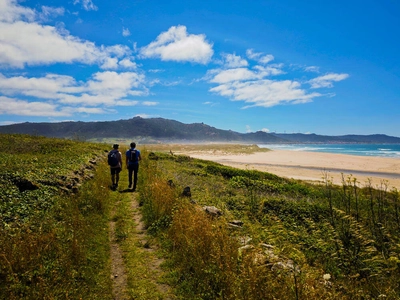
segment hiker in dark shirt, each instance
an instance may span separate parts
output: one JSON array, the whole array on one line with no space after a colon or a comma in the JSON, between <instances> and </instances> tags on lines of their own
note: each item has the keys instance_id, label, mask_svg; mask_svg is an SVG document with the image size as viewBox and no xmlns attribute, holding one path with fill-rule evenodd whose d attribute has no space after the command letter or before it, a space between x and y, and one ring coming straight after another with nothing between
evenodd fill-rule
<instances>
[{"instance_id":1,"label":"hiker in dark shirt","mask_svg":"<svg viewBox=\"0 0 400 300\"><path fill-rule=\"evenodd\" d=\"M127 151L126 152L126 163L128 171L129 182L128 189L132 189L134 191L136 190L137 182L137 178L139 167L139 162L141 159L141 155L139 150L135 149L136 147L136 143L132 142L130 145L131 148ZM132 185L132 174L133 176L133 188Z\"/></svg>"},{"instance_id":2,"label":"hiker in dark shirt","mask_svg":"<svg viewBox=\"0 0 400 300\"><path fill-rule=\"evenodd\" d=\"M111 177L112 183L112 187L110 187L114 190L118 188L119 176L119 174L122 169L122 155L120 151L118 150L119 146L118 144L113 144L113 149L109 152L108 157L108 163L110 166Z\"/></svg>"}]
</instances>

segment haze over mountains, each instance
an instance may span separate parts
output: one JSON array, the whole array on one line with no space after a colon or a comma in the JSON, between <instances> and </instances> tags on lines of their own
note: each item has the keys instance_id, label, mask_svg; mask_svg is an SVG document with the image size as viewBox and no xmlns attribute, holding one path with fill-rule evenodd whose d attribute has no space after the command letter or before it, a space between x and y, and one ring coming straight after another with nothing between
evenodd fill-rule
<instances>
[{"instance_id":1,"label":"haze over mountains","mask_svg":"<svg viewBox=\"0 0 400 300\"><path fill-rule=\"evenodd\" d=\"M38 123L24 123L0 126L0 133L15 133L63 138L95 139L118 138L127 138L151 142L231 142L254 143L400 143L400 138L382 134L329 136L312 134L307 134L295 133L291 134L281 133L269 133L260 131L249 133L240 133L229 130L223 130L201 123L185 124L177 121L160 118L150 118L146 119L139 117L126 120L95 122L82 122Z\"/></svg>"}]
</instances>

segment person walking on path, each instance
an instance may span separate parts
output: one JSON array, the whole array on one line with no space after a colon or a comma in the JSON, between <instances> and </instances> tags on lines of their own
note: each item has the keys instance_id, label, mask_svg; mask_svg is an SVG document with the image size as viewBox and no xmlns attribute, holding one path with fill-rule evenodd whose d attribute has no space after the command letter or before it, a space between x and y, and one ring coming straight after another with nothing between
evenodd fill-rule
<instances>
[{"instance_id":1,"label":"person walking on path","mask_svg":"<svg viewBox=\"0 0 400 300\"><path fill-rule=\"evenodd\" d=\"M126 163L128 171L129 182L128 189L132 189L132 192L136 190L137 183L137 179L139 167L139 161L141 160L141 156L140 151L136 149L136 143L132 142L130 145L130 149L126 151ZM132 174L133 176L133 188L132 185Z\"/></svg>"},{"instance_id":2,"label":"person walking on path","mask_svg":"<svg viewBox=\"0 0 400 300\"><path fill-rule=\"evenodd\" d=\"M110 167L111 176L112 184L111 188L114 190L118 189L119 175L120 171L121 173L122 167L122 155L120 151L119 150L119 146L118 144L114 144L112 149L108 154L108 163Z\"/></svg>"}]
</instances>

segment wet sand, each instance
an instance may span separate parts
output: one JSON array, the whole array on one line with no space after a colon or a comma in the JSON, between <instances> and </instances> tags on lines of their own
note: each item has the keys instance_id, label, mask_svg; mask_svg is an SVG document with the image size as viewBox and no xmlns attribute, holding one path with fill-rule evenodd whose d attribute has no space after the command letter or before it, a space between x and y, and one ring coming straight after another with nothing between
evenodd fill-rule
<instances>
[{"instance_id":1,"label":"wet sand","mask_svg":"<svg viewBox=\"0 0 400 300\"><path fill-rule=\"evenodd\" d=\"M386 184L389 189L394 187L400 190L400 158L394 158L372 157L337 154L314 152L293 151L285 150L272 150L268 152L262 152L251 154L234 155L228 154L215 154L205 151L186 154L192 157L213 161L223 164L243 169L251 169L269 172L282 177L297 179L313 182L323 182L323 178L327 178L335 184L341 185L343 176L346 180L349 176L356 179L360 186L366 186L370 181L372 186L378 188Z\"/></svg>"}]
</instances>

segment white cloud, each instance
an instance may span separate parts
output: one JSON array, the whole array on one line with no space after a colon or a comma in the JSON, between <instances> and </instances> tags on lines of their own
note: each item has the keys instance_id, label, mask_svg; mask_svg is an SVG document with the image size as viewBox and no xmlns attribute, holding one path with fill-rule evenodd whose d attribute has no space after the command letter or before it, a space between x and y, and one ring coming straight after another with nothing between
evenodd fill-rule
<instances>
[{"instance_id":1,"label":"white cloud","mask_svg":"<svg viewBox=\"0 0 400 300\"><path fill-rule=\"evenodd\" d=\"M145 106L154 106L158 105L158 102L148 101L144 101L141 103Z\"/></svg>"},{"instance_id":2,"label":"white cloud","mask_svg":"<svg viewBox=\"0 0 400 300\"><path fill-rule=\"evenodd\" d=\"M17 0L1 0L0 3L0 22L13 22L17 20L25 19L26 20L33 21L35 18L35 11L29 8L26 8L21 6L17 4Z\"/></svg>"},{"instance_id":3,"label":"white cloud","mask_svg":"<svg viewBox=\"0 0 400 300\"><path fill-rule=\"evenodd\" d=\"M225 83L235 81L242 81L252 79L260 78L261 75L259 75L252 71L247 69L248 68L237 68L235 69L221 70L214 78L210 80L210 82L219 83Z\"/></svg>"},{"instance_id":4,"label":"white cloud","mask_svg":"<svg viewBox=\"0 0 400 300\"><path fill-rule=\"evenodd\" d=\"M205 35L199 34L201 35L188 34L185 26L172 26L168 31L162 33L150 44L140 49L140 52L143 57L150 58L159 58L164 61L178 61L182 62L186 61L204 64L210 61L213 54L212 44L208 43L205 38Z\"/></svg>"},{"instance_id":5,"label":"white cloud","mask_svg":"<svg viewBox=\"0 0 400 300\"><path fill-rule=\"evenodd\" d=\"M101 66L102 69L117 69L118 67L118 60L119 59L115 58L107 57L104 62Z\"/></svg>"},{"instance_id":6,"label":"white cloud","mask_svg":"<svg viewBox=\"0 0 400 300\"><path fill-rule=\"evenodd\" d=\"M0 97L0 114L5 114L25 116L49 116L54 117L67 116L72 115L68 112L64 111L60 111L56 105L50 103L40 102L30 102L22 100L1 96Z\"/></svg>"},{"instance_id":7,"label":"white cloud","mask_svg":"<svg viewBox=\"0 0 400 300\"><path fill-rule=\"evenodd\" d=\"M75 108L66 108L65 110L70 112L71 116L73 113L77 113L94 114L102 114L107 113L107 111L101 108L97 108L89 107L91 108L85 107L79 107Z\"/></svg>"},{"instance_id":8,"label":"white cloud","mask_svg":"<svg viewBox=\"0 0 400 300\"><path fill-rule=\"evenodd\" d=\"M122 35L125 37L132 35L131 34L129 29L127 28L123 28Z\"/></svg>"},{"instance_id":9,"label":"white cloud","mask_svg":"<svg viewBox=\"0 0 400 300\"><path fill-rule=\"evenodd\" d=\"M254 50L252 49L248 49L246 52L247 57L254 60L262 64L266 64L273 60L274 60L274 56L270 54L264 55L264 54L259 52L259 53L254 52Z\"/></svg>"},{"instance_id":10,"label":"white cloud","mask_svg":"<svg viewBox=\"0 0 400 300\"><path fill-rule=\"evenodd\" d=\"M43 12L39 13L39 17L42 21L46 21L50 19L51 17L55 17L61 15L63 15L65 10L64 9L63 7L59 7L55 8L54 7L42 6L42 11Z\"/></svg>"},{"instance_id":11,"label":"white cloud","mask_svg":"<svg viewBox=\"0 0 400 300\"><path fill-rule=\"evenodd\" d=\"M312 72L319 73L319 67L315 66L310 66L306 67L303 69L307 72Z\"/></svg>"},{"instance_id":12,"label":"white cloud","mask_svg":"<svg viewBox=\"0 0 400 300\"><path fill-rule=\"evenodd\" d=\"M311 84L311 88L329 88L333 87L333 82L338 82L348 78L350 76L349 75L344 73L340 74L334 73L331 73L324 75L313 79L307 82Z\"/></svg>"},{"instance_id":13,"label":"white cloud","mask_svg":"<svg viewBox=\"0 0 400 300\"><path fill-rule=\"evenodd\" d=\"M137 68L137 64L134 62L132 62L129 58L125 58L121 60L118 64L122 67L128 69L135 69Z\"/></svg>"},{"instance_id":14,"label":"white cloud","mask_svg":"<svg viewBox=\"0 0 400 300\"><path fill-rule=\"evenodd\" d=\"M117 100L119 101L115 101L115 105L118 106L135 106L139 104L139 101L123 100Z\"/></svg>"},{"instance_id":15,"label":"white cloud","mask_svg":"<svg viewBox=\"0 0 400 300\"><path fill-rule=\"evenodd\" d=\"M255 81L241 82L237 81L226 83L210 89L210 91L229 98L234 101L243 101L252 104L245 107L246 108L253 106L270 107L282 104L294 104L310 102L315 97L322 96L318 93L307 94L305 90L300 88L300 83L291 80L277 81L264 79Z\"/></svg>"},{"instance_id":16,"label":"white cloud","mask_svg":"<svg viewBox=\"0 0 400 300\"><path fill-rule=\"evenodd\" d=\"M248 62L244 59L234 54L224 54L223 56L225 60L225 67L230 68L248 67Z\"/></svg>"},{"instance_id":17,"label":"white cloud","mask_svg":"<svg viewBox=\"0 0 400 300\"><path fill-rule=\"evenodd\" d=\"M128 72L118 73L109 71L95 73L87 82L78 82L73 78L69 76L62 76L53 74L49 74L44 77L38 78L29 78L21 76L8 78L0 74L0 90L4 95L30 97L41 99L48 99L49 102L56 102L60 104L94 106L102 105L107 106L129 106L138 104L125 98L134 95L145 95L149 92L143 86L144 76L140 74L132 72Z\"/></svg>"},{"instance_id":18,"label":"white cloud","mask_svg":"<svg viewBox=\"0 0 400 300\"><path fill-rule=\"evenodd\" d=\"M261 131L267 133L269 133L271 131L267 128L262 128Z\"/></svg>"},{"instance_id":19,"label":"white cloud","mask_svg":"<svg viewBox=\"0 0 400 300\"><path fill-rule=\"evenodd\" d=\"M35 65L59 63L68 63L79 62L85 64L92 64L97 63L106 65L110 59L116 59L109 56L114 55L118 57L124 55L129 55L129 49L123 46L103 47L96 47L94 43L88 41L84 41L70 35L62 35L55 27L45 26L35 23L27 23L19 21L12 24L0 22L0 65L22 68L26 65Z\"/></svg>"},{"instance_id":20,"label":"white cloud","mask_svg":"<svg viewBox=\"0 0 400 300\"><path fill-rule=\"evenodd\" d=\"M215 83L218 85L208 90L233 101L242 101L248 104L244 108L255 107L270 107L278 105L297 104L310 102L315 98L323 95L316 92L312 92L302 87L300 82L296 80L272 80L267 77L280 75L286 73L283 69L283 64L269 64L275 58L271 55L266 55L261 52L257 53L250 49L245 52L250 61L248 66L234 67L236 65L240 65L241 59L234 54L230 56L225 55L226 67L233 66L230 68L212 69L207 72L205 79L211 83ZM343 80L349 76L346 74L337 74L331 73L308 81L313 88L322 87L332 87L332 82ZM316 71L316 67L310 67L307 71Z\"/></svg>"},{"instance_id":21,"label":"white cloud","mask_svg":"<svg viewBox=\"0 0 400 300\"><path fill-rule=\"evenodd\" d=\"M37 12L31 9L19 6L15 0L0 0L0 66L16 68L22 68L28 65L45 65L57 63L72 63L76 62L84 64L97 64L101 65L105 68L115 68L115 64L110 66L110 60L123 59L131 54L129 47L121 45L107 46L97 46L92 42L83 40L71 35L62 25L57 27L39 24L36 20L42 20L51 16L59 15L64 13L64 9L42 6L42 12Z\"/></svg>"},{"instance_id":22,"label":"white cloud","mask_svg":"<svg viewBox=\"0 0 400 300\"><path fill-rule=\"evenodd\" d=\"M157 117L152 115L146 114L138 114L134 116L136 117L140 117L145 119L150 118L152 118Z\"/></svg>"},{"instance_id":23,"label":"white cloud","mask_svg":"<svg viewBox=\"0 0 400 300\"><path fill-rule=\"evenodd\" d=\"M210 81L216 83L225 83L235 81L244 81L264 78L268 76L274 75L278 75L284 73L283 71L278 68L273 67L255 66L253 71L246 68L237 68L225 70L214 69L207 73L209 77L216 74Z\"/></svg>"},{"instance_id":24,"label":"white cloud","mask_svg":"<svg viewBox=\"0 0 400 300\"><path fill-rule=\"evenodd\" d=\"M83 8L88 11L92 10L96 10L98 9L96 5L95 6L93 2L91 1L93 0L74 0L74 5L80 3L81 3Z\"/></svg>"}]
</instances>

